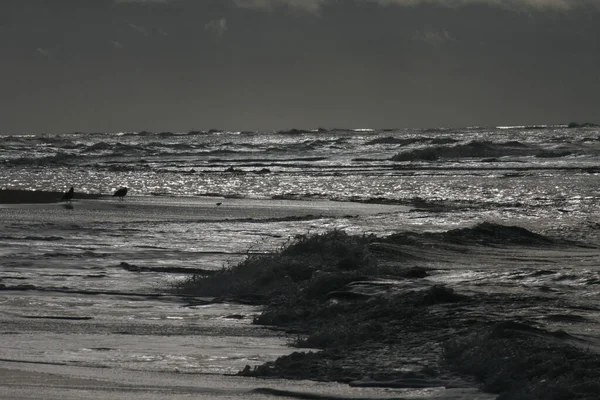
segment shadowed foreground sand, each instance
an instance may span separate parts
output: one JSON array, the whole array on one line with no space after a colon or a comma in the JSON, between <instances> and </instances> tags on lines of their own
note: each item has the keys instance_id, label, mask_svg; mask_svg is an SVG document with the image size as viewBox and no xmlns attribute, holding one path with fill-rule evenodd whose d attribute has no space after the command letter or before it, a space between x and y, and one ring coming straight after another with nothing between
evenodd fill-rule
<instances>
[{"instance_id":1,"label":"shadowed foreground sand","mask_svg":"<svg viewBox=\"0 0 600 400\"><path fill-rule=\"evenodd\" d=\"M15 400L110 400L117 399L150 400L167 399L171 400L188 399L287 399L389 399L492 400L494 396L483 394L473 389L453 389L435 388L424 390L388 391L387 393L378 389L362 388L350 388L343 384L303 381L269 380L246 378L232 376L164 373L53 365L17 363L7 363L0 360L0 398Z\"/></svg>"}]
</instances>

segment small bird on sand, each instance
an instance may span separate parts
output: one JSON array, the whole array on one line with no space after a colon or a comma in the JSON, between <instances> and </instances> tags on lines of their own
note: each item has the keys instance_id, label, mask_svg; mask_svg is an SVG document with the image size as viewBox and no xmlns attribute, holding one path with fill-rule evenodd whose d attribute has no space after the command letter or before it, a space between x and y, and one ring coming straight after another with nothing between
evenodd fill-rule
<instances>
[{"instance_id":1,"label":"small bird on sand","mask_svg":"<svg viewBox=\"0 0 600 400\"><path fill-rule=\"evenodd\" d=\"M127 194L128 190L128 188L126 187L122 187L114 192L113 196L117 196L121 199L119 200L123 200L125 195Z\"/></svg>"},{"instance_id":2,"label":"small bird on sand","mask_svg":"<svg viewBox=\"0 0 600 400\"><path fill-rule=\"evenodd\" d=\"M74 187L72 187L62 196L61 200L69 202L71 202L71 201L74 196Z\"/></svg>"}]
</instances>

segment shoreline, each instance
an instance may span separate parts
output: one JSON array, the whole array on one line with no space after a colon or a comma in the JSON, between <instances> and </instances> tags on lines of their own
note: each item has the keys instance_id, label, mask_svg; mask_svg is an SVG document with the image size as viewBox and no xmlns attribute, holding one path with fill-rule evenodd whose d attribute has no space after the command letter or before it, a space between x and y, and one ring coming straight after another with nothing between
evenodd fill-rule
<instances>
[{"instance_id":1,"label":"shoreline","mask_svg":"<svg viewBox=\"0 0 600 400\"><path fill-rule=\"evenodd\" d=\"M42 191L13 189L0 189L0 204L38 204L59 203L63 202L62 197L66 192L50 191ZM75 192L74 199L98 199L104 197L106 195Z\"/></svg>"},{"instance_id":2,"label":"shoreline","mask_svg":"<svg viewBox=\"0 0 600 400\"><path fill-rule=\"evenodd\" d=\"M447 389L437 388L425 391L417 390L399 390L383 391L378 388L354 388L350 393L345 385L334 383L281 380L270 380L224 375L170 373L166 372L151 372L127 370L114 371L104 368L94 368L83 366L72 366L17 363L7 363L0 361L0 394L6 398L16 398L24 400L38 400L43 390L46 398L69 400L91 399L98 400L130 399L161 400L167 398L173 400L196 398L227 399L245 399L266 400L278 398L289 399L383 400L388 399L423 400L427 399L448 400L466 399L473 400L492 400L493 397L471 389Z\"/></svg>"},{"instance_id":3,"label":"shoreline","mask_svg":"<svg viewBox=\"0 0 600 400\"><path fill-rule=\"evenodd\" d=\"M577 259L598 258L598 247L583 247L581 243L545 236L520 227L482 223L471 227L440 232L407 232L399 227L389 236L347 234L342 231L298 236L273 252L249 255L246 261L206 278L195 278L186 289L190 296L215 298L220 302L231 304L246 302L264 307L264 313L253 318L261 325L286 333L300 350L256 367L235 366L241 378L282 378L294 381L341 382L346 386L425 390L484 390L507 399L544 399L560 390L569 399L592 399L600 389L593 380L600 376L599 346L594 335L581 335L582 331L598 320L595 308L582 308L578 298L557 291L555 282L569 282L560 269L563 261L582 279L588 278L591 285L596 285L594 273L583 277ZM131 202L107 201L82 201L73 208L83 216L104 220L109 216L120 224L130 220L146 224L149 218L164 218L164 211L172 213L170 218L185 221L239 221L286 220L304 217L359 215L363 212L406 210L401 207L374 205L347 204L350 214L337 203L312 203L284 200L227 199L219 206L210 198L173 199L134 197ZM500 262L485 273L503 272L513 288L528 288L520 291L500 293L484 283L477 288L446 279L449 274L464 271L474 272L494 257ZM59 192L8 190L3 192L13 205L1 208L19 208L36 211L45 216L45 210L60 208ZM110 264L130 274L159 272L142 263ZM526 287L530 279L549 282L548 286ZM49 213L60 218L66 213ZM40 323L55 323L37 318ZM22 214L35 220L30 212ZM60 319L61 326L69 320Z\"/></svg>"}]
</instances>

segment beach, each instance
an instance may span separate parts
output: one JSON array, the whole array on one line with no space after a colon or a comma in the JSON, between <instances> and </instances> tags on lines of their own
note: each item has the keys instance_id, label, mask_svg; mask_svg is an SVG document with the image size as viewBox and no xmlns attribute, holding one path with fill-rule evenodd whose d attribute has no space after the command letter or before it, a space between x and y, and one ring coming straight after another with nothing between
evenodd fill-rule
<instances>
[{"instance_id":1,"label":"beach","mask_svg":"<svg viewBox=\"0 0 600 400\"><path fill-rule=\"evenodd\" d=\"M600 0L0 0L1 83L0 132L0 400L218 399L403 400L600 400L600 54Z\"/></svg>"},{"instance_id":2,"label":"beach","mask_svg":"<svg viewBox=\"0 0 600 400\"><path fill-rule=\"evenodd\" d=\"M520 380L501 379L503 368L515 368L514 374L531 372L518 362L531 363L535 357L560 358L571 371L575 361L593 381L599 335L594 328L599 314L594 304L570 294L582 282L592 289L600 274L594 267L599 251L595 244L540 235L520 227L486 224L438 233L402 232L385 236L351 234L326 228L278 245L265 246L250 253L227 254L232 272L220 277L225 271L214 264L224 256L200 249L177 256L178 269L156 256L173 250L152 248L121 233L114 242L104 243L107 223L116 231L142 226L138 234L169 225L191 224L233 221L247 231L247 224L340 221L350 217L410 213L408 206L310 201L191 198L79 198L72 202L46 203L51 194L14 192L33 202L9 202L0 207L0 217L7 227L33 225L38 231L35 240L45 246L36 270L23 269L35 257L36 249L20 250L3 245L4 263L0 282L1 326L4 345L0 349L1 393L4 398L38 399L43 388L45 398L185 398L192 395L209 398L374 398L489 399L500 393L515 399L515 387L528 387ZM528 388L547 395L542 383L551 375L560 376L560 366L539 372ZM234 283L240 265L275 277L266 282L245 273L242 286ZM141 254L117 247L125 240L147 247ZM512 345L516 358L509 362L499 346ZM579 276L564 275L564 262L581 272ZM577 380L566 379L564 387L577 390ZM476 375L486 364L495 366L483 376ZM8 251L15 253L14 265L6 263ZM205 263L190 262L203 253ZM284 307L280 296L291 296ZM26 237L11 236L13 244ZM82 235L85 225L95 229ZM282 268L276 258L285 255ZM285 286L294 292L278 292Z\"/></svg>"},{"instance_id":3,"label":"beach","mask_svg":"<svg viewBox=\"0 0 600 400\"><path fill-rule=\"evenodd\" d=\"M245 368L260 365L297 350L289 346L292 337L281 330L252 324L253 318L260 313L260 306L182 294L173 289L174 283L202 270L199 265L188 265L181 260L193 258L180 255L178 265L190 268L186 274L179 270L174 273L155 255L136 255L125 260L130 267L126 269L107 247L114 246L118 258L131 253L129 249L119 253L117 241L102 246L95 241L108 234L103 228L81 234L82 227L109 224L115 229L140 224L145 227L152 221L190 221L191 215L200 220L232 220L247 223L268 220L306 220L406 210L402 207L359 204L333 207L327 202L270 202L222 199L219 207L213 199L142 199L131 197L123 201L110 198L77 198L71 203L46 201L55 193L15 191L14 195L29 202L9 201L0 207L0 218L7 229L3 241L3 266L0 278L0 322L3 344L0 348L0 398L12 399L153 398L186 398L193 395L203 398L303 398L302 393L335 398L421 398L427 393L433 398L455 398L480 392L473 388L407 388L403 389L353 388L341 383L318 383L324 379L292 381L268 380L235 376ZM13 231L23 232L32 224L36 234L17 236ZM19 250L19 241L36 242ZM93 241L98 248L91 254L89 241ZM3 200L14 193L2 191ZM117 240L132 240L122 233ZM38 251L41 259L33 262ZM134 269L133 265L147 267Z\"/></svg>"},{"instance_id":4,"label":"beach","mask_svg":"<svg viewBox=\"0 0 600 400\"><path fill-rule=\"evenodd\" d=\"M549 126L447 129L329 130L270 132L108 133L13 136L1 142L0 197L0 359L11 380L1 391L9 398L40 398L39 388L18 371L54 374L45 379L59 397L76 397L77 384L92 391L93 383L65 383L65 379L101 381L98 387L118 387L116 397L133 392L160 397L164 390L148 384L145 376L177 386L178 396L195 396L187 390L215 391L227 398L282 395L298 398L403 398L594 399L597 393L598 359L600 213L597 208L598 146L596 129ZM122 186L129 189L123 198L112 195ZM95 397L110 397L100 388ZM61 199L73 187L73 198Z\"/></svg>"}]
</instances>

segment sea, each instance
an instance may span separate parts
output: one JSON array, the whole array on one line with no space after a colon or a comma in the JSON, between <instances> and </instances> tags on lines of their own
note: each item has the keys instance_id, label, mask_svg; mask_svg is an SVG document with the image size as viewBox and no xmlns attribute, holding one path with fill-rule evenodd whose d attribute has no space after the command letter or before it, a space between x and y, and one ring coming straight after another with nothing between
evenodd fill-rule
<instances>
[{"instance_id":1,"label":"sea","mask_svg":"<svg viewBox=\"0 0 600 400\"><path fill-rule=\"evenodd\" d=\"M338 229L354 234L372 234L383 237L399 232L440 232L471 227L484 222L521 227L548 237L559 237L579 245L558 250L504 250L502 245L471 258L433 252L423 263L439 272L430 278L431 283L451 285L457 292L479 291L509 293L544 290L588 306L584 319L597 322L600 314L595 305L600 294L600 225L600 128L592 126L540 125L421 129L322 129L270 131L114 132L109 133L3 134L0 138L0 189L66 192L72 185L76 197L70 202L0 205L0 365L59 365L74 371L107 368L150 373L220 376L234 375L247 365L258 365L294 351L285 333L251 324L260 309L251 305L194 300L188 302L172 289L195 272L231 267L248 256L280 248L298 236ZM444 398L443 388L400 392L382 388L348 393L345 385L308 383L302 390L352 397L369 396L416 398ZM600 335L595 323L578 324L563 318L547 323L587 339L589 346L597 346ZM129 188L123 200L111 195L121 187ZM569 308L556 311L565 314L576 312Z\"/></svg>"}]
</instances>

